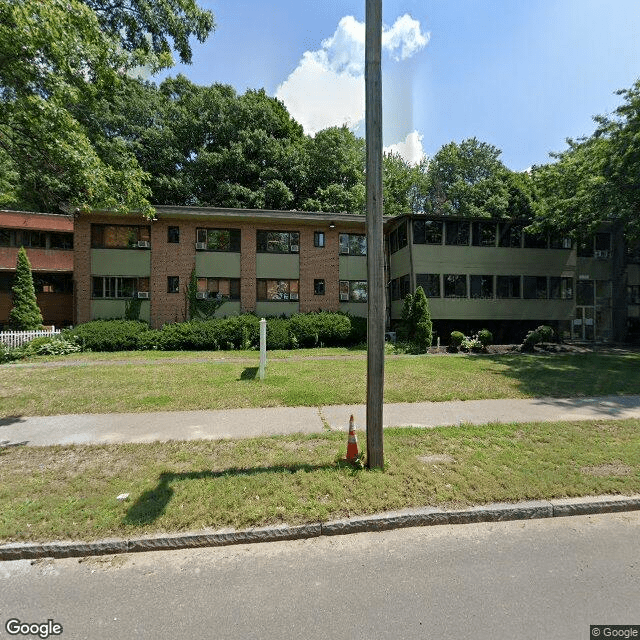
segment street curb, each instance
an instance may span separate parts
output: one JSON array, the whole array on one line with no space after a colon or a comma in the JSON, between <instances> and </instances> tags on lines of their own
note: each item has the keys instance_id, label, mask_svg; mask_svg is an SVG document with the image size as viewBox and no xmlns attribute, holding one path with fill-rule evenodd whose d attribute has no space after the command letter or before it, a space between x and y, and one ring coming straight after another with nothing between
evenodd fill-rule
<instances>
[{"instance_id":1,"label":"street curb","mask_svg":"<svg viewBox=\"0 0 640 640\"><path fill-rule=\"evenodd\" d=\"M497 503L460 510L449 510L429 507L357 517L341 520L290 527L286 525L237 531L206 532L133 538L126 540L106 540L91 542L71 542L14 544L0 545L0 561L46 558L61 558L116 554L160 550L170 550L292 540L366 532L372 532L410 527L536 519L640 510L640 495L627 496L602 496L532 501L512 504L506 503Z\"/></svg>"}]
</instances>

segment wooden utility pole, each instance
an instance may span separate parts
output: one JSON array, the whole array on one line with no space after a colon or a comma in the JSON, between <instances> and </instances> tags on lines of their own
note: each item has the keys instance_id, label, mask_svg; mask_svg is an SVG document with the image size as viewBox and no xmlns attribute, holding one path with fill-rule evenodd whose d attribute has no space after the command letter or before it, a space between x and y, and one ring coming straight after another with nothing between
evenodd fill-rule
<instances>
[{"instance_id":1,"label":"wooden utility pole","mask_svg":"<svg viewBox=\"0 0 640 640\"><path fill-rule=\"evenodd\" d=\"M367 441L367 467L382 469L384 465L383 448L383 411L385 300L382 201L382 90L381 67L382 13L382 0L366 0L365 73L366 108L365 113L366 132L367 254L368 302L367 365L367 400L366 419Z\"/></svg>"}]
</instances>

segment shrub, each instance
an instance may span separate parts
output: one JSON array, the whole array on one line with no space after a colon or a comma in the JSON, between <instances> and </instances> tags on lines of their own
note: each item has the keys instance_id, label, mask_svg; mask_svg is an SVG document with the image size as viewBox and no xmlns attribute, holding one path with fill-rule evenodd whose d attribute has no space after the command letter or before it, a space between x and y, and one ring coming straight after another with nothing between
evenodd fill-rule
<instances>
[{"instance_id":1,"label":"shrub","mask_svg":"<svg viewBox=\"0 0 640 640\"><path fill-rule=\"evenodd\" d=\"M98 351L122 351L138 349L139 336L148 331L147 323L139 321L115 320L95 320L78 326L73 329L64 331L62 336L68 340L72 339L85 350Z\"/></svg>"},{"instance_id":2,"label":"shrub","mask_svg":"<svg viewBox=\"0 0 640 640\"><path fill-rule=\"evenodd\" d=\"M400 321L398 336L399 340L409 342L413 349L419 353L425 353L431 345L433 336L431 319L428 302L423 289L420 285L413 295L409 294L405 297Z\"/></svg>"},{"instance_id":3,"label":"shrub","mask_svg":"<svg viewBox=\"0 0 640 640\"><path fill-rule=\"evenodd\" d=\"M367 340L367 318L365 317L347 315L351 325L351 328L347 339L346 344L350 346L365 344Z\"/></svg>"},{"instance_id":4,"label":"shrub","mask_svg":"<svg viewBox=\"0 0 640 640\"><path fill-rule=\"evenodd\" d=\"M50 339L37 347L36 350L36 355L47 355L52 356L65 355L82 352L82 348L73 340L68 340L63 337L56 337Z\"/></svg>"},{"instance_id":5,"label":"shrub","mask_svg":"<svg viewBox=\"0 0 640 640\"><path fill-rule=\"evenodd\" d=\"M464 334L458 331L452 331L450 335L450 346L457 350L462 344L465 338Z\"/></svg>"},{"instance_id":6,"label":"shrub","mask_svg":"<svg viewBox=\"0 0 640 640\"><path fill-rule=\"evenodd\" d=\"M467 352L471 351L476 352L480 352L485 350L483 343L479 340L477 333L471 337L464 337L464 338L460 346L460 350Z\"/></svg>"},{"instance_id":7,"label":"shrub","mask_svg":"<svg viewBox=\"0 0 640 640\"><path fill-rule=\"evenodd\" d=\"M21 247L18 253L14 284L12 288L13 296L12 295L13 305L9 315L8 322L10 328L18 331L38 329L42 326L43 319L37 303L31 268L25 249Z\"/></svg>"},{"instance_id":8,"label":"shrub","mask_svg":"<svg viewBox=\"0 0 640 640\"><path fill-rule=\"evenodd\" d=\"M290 320L290 331L297 344L301 347L334 346L345 344L349 338L351 331L351 322L348 316L339 313L323 312L305 314L301 313L293 315Z\"/></svg>"},{"instance_id":9,"label":"shrub","mask_svg":"<svg viewBox=\"0 0 640 640\"><path fill-rule=\"evenodd\" d=\"M482 329L477 333L477 338L485 349L489 345L493 343L493 334L487 329Z\"/></svg>"},{"instance_id":10,"label":"shrub","mask_svg":"<svg viewBox=\"0 0 640 640\"><path fill-rule=\"evenodd\" d=\"M268 350L289 349L291 348L291 337L289 324L289 320L285 318L272 317L267 319L267 334L266 345Z\"/></svg>"},{"instance_id":11,"label":"shrub","mask_svg":"<svg viewBox=\"0 0 640 640\"><path fill-rule=\"evenodd\" d=\"M538 344L551 341L553 337L554 333L552 328L546 325L542 325L533 330L529 331L526 336L521 347L522 351L533 351L536 344Z\"/></svg>"}]
</instances>

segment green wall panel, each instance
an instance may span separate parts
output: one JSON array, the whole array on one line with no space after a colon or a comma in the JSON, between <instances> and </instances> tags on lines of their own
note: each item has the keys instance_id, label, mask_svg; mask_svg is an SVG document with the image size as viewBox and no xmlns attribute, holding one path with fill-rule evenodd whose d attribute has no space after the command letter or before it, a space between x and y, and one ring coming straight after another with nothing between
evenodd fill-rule
<instances>
[{"instance_id":1,"label":"green wall panel","mask_svg":"<svg viewBox=\"0 0 640 640\"><path fill-rule=\"evenodd\" d=\"M195 267L197 276L202 277L220 277L239 278L241 274L240 267L240 254L229 252L206 252L198 251L196 255Z\"/></svg>"},{"instance_id":2,"label":"green wall panel","mask_svg":"<svg viewBox=\"0 0 640 640\"><path fill-rule=\"evenodd\" d=\"M339 256L339 280L367 280L367 260L366 256Z\"/></svg>"},{"instance_id":3,"label":"green wall panel","mask_svg":"<svg viewBox=\"0 0 640 640\"><path fill-rule=\"evenodd\" d=\"M255 313L260 317L277 316L284 314L288 316L299 312L299 303L295 302L276 302L260 301L256 303L256 309Z\"/></svg>"},{"instance_id":4,"label":"green wall panel","mask_svg":"<svg viewBox=\"0 0 640 640\"><path fill-rule=\"evenodd\" d=\"M91 274L99 276L137 276L148 277L151 273L151 250L139 249L93 249L91 252Z\"/></svg>"},{"instance_id":5,"label":"green wall panel","mask_svg":"<svg viewBox=\"0 0 640 640\"><path fill-rule=\"evenodd\" d=\"M256 256L256 278L299 279L300 270L299 265L300 261L299 254L280 254L258 253Z\"/></svg>"}]
</instances>

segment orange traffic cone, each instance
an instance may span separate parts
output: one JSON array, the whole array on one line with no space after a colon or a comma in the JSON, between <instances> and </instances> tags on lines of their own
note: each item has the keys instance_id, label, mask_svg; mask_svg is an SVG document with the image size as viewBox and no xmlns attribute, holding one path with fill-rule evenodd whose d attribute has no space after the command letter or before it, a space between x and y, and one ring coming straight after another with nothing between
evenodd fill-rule
<instances>
[{"instance_id":1,"label":"orange traffic cone","mask_svg":"<svg viewBox=\"0 0 640 640\"><path fill-rule=\"evenodd\" d=\"M349 424L349 432L347 450L346 459L350 462L354 462L358 458L359 454L356 433L355 435L354 418L351 414Z\"/></svg>"}]
</instances>

